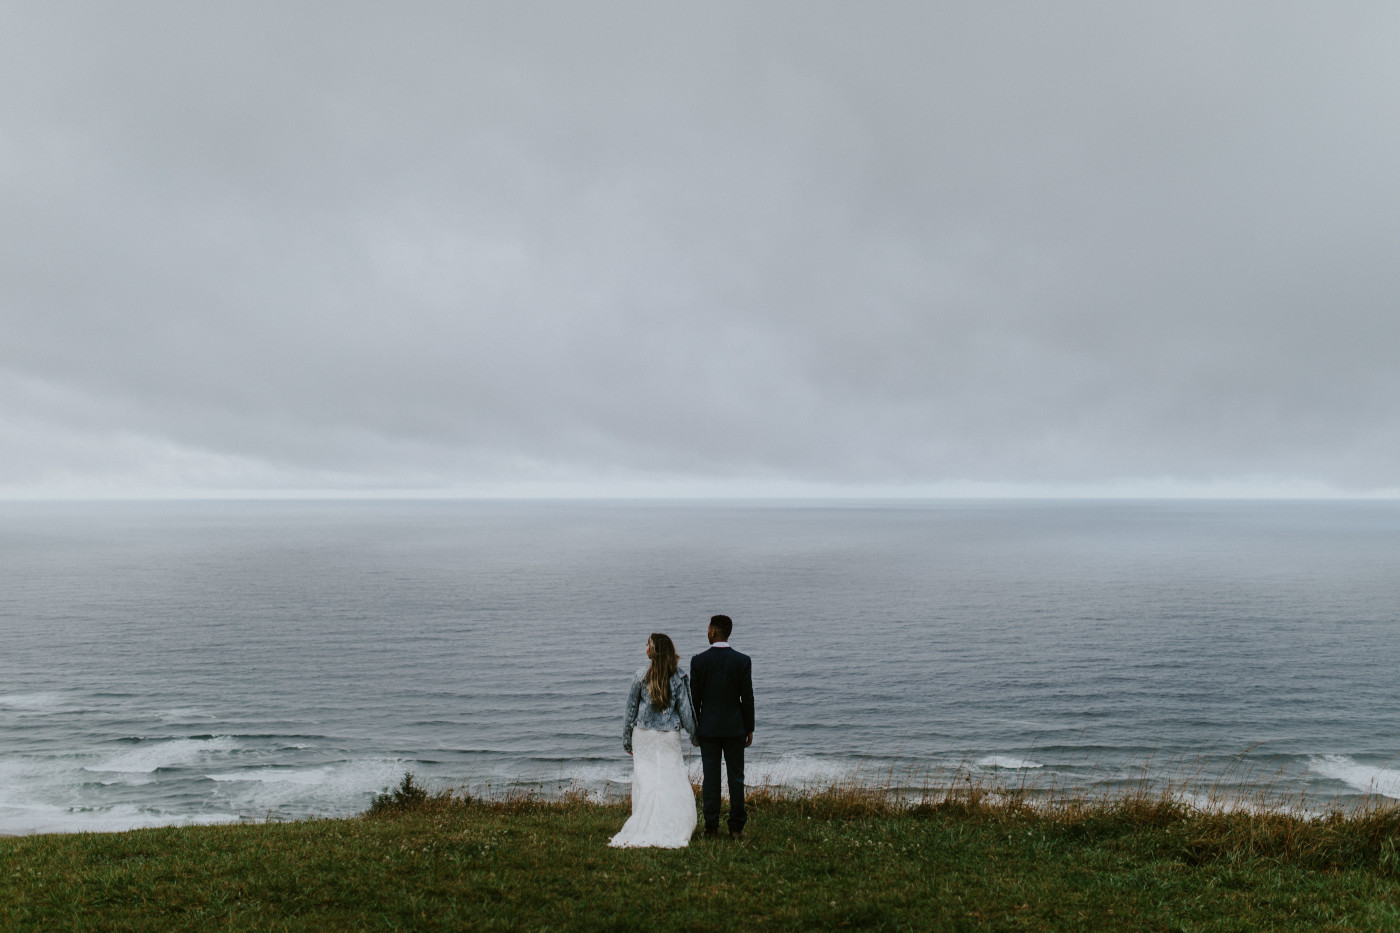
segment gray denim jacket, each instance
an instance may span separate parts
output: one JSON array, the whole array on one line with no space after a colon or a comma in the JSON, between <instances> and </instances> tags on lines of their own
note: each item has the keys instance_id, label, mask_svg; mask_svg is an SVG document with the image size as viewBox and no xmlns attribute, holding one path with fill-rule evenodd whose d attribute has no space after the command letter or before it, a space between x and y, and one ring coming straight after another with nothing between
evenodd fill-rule
<instances>
[{"instance_id":1,"label":"gray denim jacket","mask_svg":"<svg viewBox=\"0 0 1400 933\"><path fill-rule=\"evenodd\" d=\"M632 752L632 738L634 727L662 731L684 731L694 741L696 730L696 720L688 677L684 672L678 670L671 678L671 702L668 708L659 710L652 706L645 681L648 668L644 667L637 671L629 692L624 729L624 747L627 752Z\"/></svg>"}]
</instances>

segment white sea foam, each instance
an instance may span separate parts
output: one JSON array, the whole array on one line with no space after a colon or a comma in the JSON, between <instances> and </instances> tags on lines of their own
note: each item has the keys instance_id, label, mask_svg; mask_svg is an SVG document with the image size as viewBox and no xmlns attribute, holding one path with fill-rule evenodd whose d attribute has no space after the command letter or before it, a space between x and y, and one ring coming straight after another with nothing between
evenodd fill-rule
<instances>
[{"instance_id":1,"label":"white sea foam","mask_svg":"<svg viewBox=\"0 0 1400 933\"><path fill-rule=\"evenodd\" d=\"M1310 818L1319 815L1317 811L1290 804L1272 803L1266 800L1251 799L1247 797L1216 793L1182 792L1171 795L1179 802L1194 810L1207 813L1242 813L1256 815L1286 813Z\"/></svg>"},{"instance_id":2,"label":"white sea foam","mask_svg":"<svg viewBox=\"0 0 1400 933\"><path fill-rule=\"evenodd\" d=\"M630 784L632 779L631 761L614 763L604 762L596 762L566 765L553 771L540 769L536 773L524 772L516 777L543 783L557 783L585 787L601 784ZM515 779L504 773L495 776L500 782L505 783ZM486 783L481 780L473 783Z\"/></svg>"},{"instance_id":3,"label":"white sea foam","mask_svg":"<svg viewBox=\"0 0 1400 933\"><path fill-rule=\"evenodd\" d=\"M47 804L0 805L0 833L17 835L58 832L117 832L138 828L171 825L218 824L238 821L239 816L229 813L174 814L128 805L116 805L108 807L77 807Z\"/></svg>"},{"instance_id":4,"label":"white sea foam","mask_svg":"<svg viewBox=\"0 0 1400 933\"><path fill-rule=\"evenodd\" d=\"M42 766L17 758L0 758L0 809L10 805L14 801L23 799L23 788L29 783L37 779L41 781L48 777Z\"/></svg>"},{"instance_id":5,"label":"white sea foam","mask_svg":"<svg viewBox=\"0 0 1400 933\"><path fill-rule=\"evenodd\" d=\"M1006 770L1029 770L1042 768L1043 764L1032 760L1000 755L990 755L979 759L975 762L976 766L983 768L992 768Z\"/></svg>"},{"instance_id":6,"label":"white sea foam","mask_svg":"<svg viewBox=\"0 0 1400 933\"><path fill-rule=\"evenodd\" d=\"M195 812L177 812L157 803L141 806L122 802L104 803L92 793L92 777L71 758L65 762L51 759L14 757L0 760L0 834L100 831L121 831L141 827L198 823L219 823L237 820L238 815L217 809ZM96 782L102 786L154 784L151 778L123 776Z\"/></svg>"},{"instance_id":7,"label":"white sea foam","mask_svg":"<svg viewBox=\"0 0 1400 933\"><path fill-rule=\"evenodd\" d=\"M78 754L65 759L12 757L0 759L0 834L97 831L119 831L150 826L221 823L243 819L298 818L310 815L350 815L368 807L372 794L396 784L405 769L402 761L394 759L357 760L315 767L264 766L209 772L200 792L201 777L157 772L175 762L186 763L219 758L240 746L231 736L208 739L167 740L154 744L146 758L125 753L85 768ZM137 787L143 785L153 788L148 804L110 798L102 788ZM177 783L184 790L171 797L160 793L159 788Z\"/></svg>"},{"instance_id":8,"label":"white sea foam","mask_svg":"<svg viewBox=\"0 0 1400 933\"><path fill-rule=\"evenodd\" d=\"M396 784L406 770L404 762L397 759L363 759L310 768L263 767L207 774L207 778L216 784L214 796L223 806L250 817L261 817L270 813L294 815L321 814L347 815L368 806L372 794Z\"/></svg>"},{"instance_id":9,"label":"white sea foam","mask_svg":"<svg viewBox=\"0 0 1400 933\"><path fill-rule=\"evenodd\" d=\"M1400 770L1362 764L1345 755L1325 755L1312 758L1308 770L1328 778L1339 781L1358 791L1400 799Z\"/></svg>"},{"instance_id":10,"label":"white sea foam","mask_svg":"<svg viewBox=\"0 0 1400 933\"><path fill-rule=\"evenodd\" d=\"M192 765L210 753L230 751L238 747L236 740L227 736L216 736L205 739L177 739L143 742L100 763L85 766L84 770L92 772L151 773L159 769Z\"/></svg>"},{"instance_id":11,"label":"white sea foam","mask_svg":"<svg viewBox=\"0 0 1400 933\"><path fill-rule=\"evenodd\" d=\"M134 774L126 773L119 777L99 779L97 783L104 786L141 786L156 783L156 779L153 777L135 776Z\"/></svg>"},{"instance_id":12,"label":"white sea foam","mask_svg":"<svg viewBox=\"0 0 1400 933\"><path fill-rule=\"evenodd\" d=\"M806 786L837 783L854 779L859 776L859 766L852 762L838 762L796 754L746 761L745 774L746 784L757 786ZM695 779L699 780L700 763L697 759L693 767Z\"/></svg>"},{"instance_id":13,"label":"white sea foam","mask_svg":"<svg viewBox=\"0 0 1400 933\"><path fill-rule=\"evenodd\" d=\"M0 695L0 708L7 708L21 710L36 710L56 707L61 705L61 697L55 693L20 693Z\"/></svg>"},{"instance_id":14,"label":"white sea foam","mask_svg":"<svg viewBox=\"0 0 1400 933\"><path fill-rule=\"evenodd\" d=\"M801 755L784 754L776 756L749 756L745 764L745 781L748 786L808 786L840 782L858 777L859 767L849 762L827 761ZM560 783L587 790L602 785L630 785L633 777L630 762L622 761L617 763L599 762L571 765L561 768L557 776L547 780L538 775L532 776L535 783ZM701 783L703 775L699 751L687 756L687 774L692 783ZM471 783L480 784L486 783L479 780Z\"/></svg>"},{"instance_id":15,"label":"white sea foam","mask_svg":"<svg viewBox=\"0 0 1400 933\"><path fill-rule=\"evenodd\" d=\"M218 774L208 774L204 776L212 781L225 782L287 783L305 785L315 785L325 783L332 775L332 766L326 766L312 769L263 768Z\"/></svg>"}]
</instances>

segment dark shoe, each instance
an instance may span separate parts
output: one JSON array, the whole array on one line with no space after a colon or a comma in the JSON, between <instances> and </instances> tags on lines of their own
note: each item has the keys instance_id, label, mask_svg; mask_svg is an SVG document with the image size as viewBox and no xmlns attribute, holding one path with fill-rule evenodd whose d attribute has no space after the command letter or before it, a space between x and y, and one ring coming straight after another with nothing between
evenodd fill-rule
<instances>
[{"instance_id":1,"label":"dark shoe","mask_svg":"<svg viewBox=\"0 0 1400 933\"><path fill-rule=\"evenodd\" d=\"M707 827L704 831L704 838L709 839L718 839L718 831L717 827Z\"/></svg>"},{"instance_id":2,"label":"dark shoe","mask_svg":"<svg viewBox=\"0 0 1400 933\"><path fill-rule=\"evenodd\" d=\"M729 839L736 841L741 841L746 838L744 834L743 830L731 830L729 833Z\"/></svg>"}]
</instances>

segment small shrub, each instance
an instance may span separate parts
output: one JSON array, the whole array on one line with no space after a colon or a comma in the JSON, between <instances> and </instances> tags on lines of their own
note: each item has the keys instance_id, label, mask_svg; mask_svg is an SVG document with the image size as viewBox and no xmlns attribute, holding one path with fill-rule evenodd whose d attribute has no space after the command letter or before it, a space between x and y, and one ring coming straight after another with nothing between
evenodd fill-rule
<instances>
[{"instance_id":1,"label":"small shrub","mask_svg":"<svg viewBox=\"0 0 1400 933\"><path fill-rule=\"evenodd\" d=\"M374 796L366 815L374 816L423 810L448 802L453 798L450 791L435 795L431 794L417 782L415 775L411 772L406 772L397 788Z\"/></svg>"}]
</instances>

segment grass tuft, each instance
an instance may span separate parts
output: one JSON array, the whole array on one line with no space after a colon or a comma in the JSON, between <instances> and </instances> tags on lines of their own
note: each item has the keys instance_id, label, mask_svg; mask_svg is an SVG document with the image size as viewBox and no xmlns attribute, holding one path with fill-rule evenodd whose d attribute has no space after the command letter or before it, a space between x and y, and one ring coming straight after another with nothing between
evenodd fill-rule
<instances>
[{"instance_id":1,"label":"grass tuft","mask_svg":"<svg viewBox=\"0 0 1400 933\"><path fill-rule=\"evenodd\" d=\"M1333 812L1318 819L1286 813L1206 812L1183 820L1185 831L1182 847L1185 858L1197 862L1215 859L1236 860L1251 858L1265 858L1314 870L1331 870L1365 867L1387 877L1400 878L1400 860L1397 856L1397 844L1400 840L1400 807L1372 807L1357 813Z\"/></svg>"}]
</instances>

